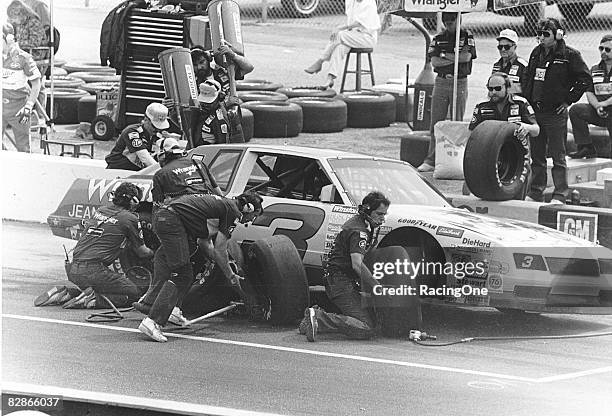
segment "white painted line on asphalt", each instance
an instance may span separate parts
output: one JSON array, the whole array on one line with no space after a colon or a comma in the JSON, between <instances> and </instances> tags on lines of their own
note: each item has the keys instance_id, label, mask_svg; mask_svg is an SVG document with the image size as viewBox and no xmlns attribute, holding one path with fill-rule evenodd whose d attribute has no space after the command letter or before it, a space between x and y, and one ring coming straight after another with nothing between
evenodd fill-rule
<instances>
[{"instance_id":1,"label":"white painted line on asphalt","mask_svg":"<svg viewBox=\"0 0 612 416\"><path fill-rule=\"evenodd\" d=\"M169 412L173 414L190 415L229 416L282 416L277 414L252 411L223 407L203 405L198 404L140 397L72 389L23 383L10 382L2 381L2 393L24 395L61 397L63 401L107 405L133 409L148 410L159 412Z\"/></svg>"},{"instance_id":2,"label":"white painted line on asphalt","mask_svg":"<svg viewBox=\"0 0 612 416\"><path fill-rule=\"evenodd\" d=\"M605 367L598 369L541 378L534 378L517 376L450 367L432 365L402 361L320 351L239 341L195 336L168 332L164 332L165 337L169 337L193 340L203 342L234 345L257 348L336 358L406 367L420 368L453 373L466 374L508 380L512 380L524 382L545 383L554 381L581 377L592 374L604 373L612 370L612 367ZM77 326L135 333L141 333L138 329L83 322L77 322L38 317L9 314L1 314L5 318Z\"/></svg>"},{"instance_id":3,"label":"white painted line on asphalt","mask_svg":"<svg viewBox=\"0 0 612 416\"><path fill-rule=\"evenodd\" d=\"M536 381L539 383L546 383L555 381L572 379L591 375L595 374L612 373L612 366L607 366L609 367L604 367L588 370L578 372L562 374L560 375L541 378Z\"/></svg>"}]
</instances>

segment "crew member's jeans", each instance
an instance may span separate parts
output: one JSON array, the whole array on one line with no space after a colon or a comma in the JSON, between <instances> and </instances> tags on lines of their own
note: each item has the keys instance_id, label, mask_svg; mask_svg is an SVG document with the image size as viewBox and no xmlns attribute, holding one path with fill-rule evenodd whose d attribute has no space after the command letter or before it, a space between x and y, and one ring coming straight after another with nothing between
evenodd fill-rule
<instances>
[{"instance_id":1,"label":"crew member's jeans","mask_svg":"<svg viewBox=\"0 0 612 416\"><path fill-rule=\"evenodd\" d=\"M92 287L97 296L96 301L97 306L107 303L98 296L105 295L118 307L128 306L137 299L139 295L137 286L123 274L115 272L111 270L100 262L81 262L75 259L72 263L68 276L70 281L75 284L82 290Z\"/></svg>"},{"instance_id":2,"label":"crew member's jeans","mask_svg":"<svg viewBox=\"0 0 612 416\"><path fill-rule=\"evenodd\" d=\"M16 115L26 103L27 99L27 96L22 99L10 99L3 97L2 104L2 132L3 136L8 125L12 128L16 147L18 152L30 152L30 121L28 121L24 124L20 124L19 119Z\"/></svg>"},{"instance_id":3,"label":"crew member's jeans","mask_svg":"<svg viewBox=\"0 0 612 416\"><path fill-rule=\"evenodd\" d=\"M375 327L374 322L367 308L362 302L361 296L352 278L340 271L331 271L327 278L327 282L326 291L328 296L337 307L341 310L342 314L329 313L322 310L317 314L317 319L323 330L333 331L337 331L342 333L350 338L357 339L367 339L375 336Z\"/></svg>"},{"instance_id":4,"label":"crew member's jeans","mask_svg":"<svg viewBox=\"0 0 612 416\"><path fill-rule=\"evenodd\" d=\"M612 138L612 112L605 118L600 117L592 106L588 104L581 103L572 105L569 110L569 117L571 122L576 145L580 148L582 146L593 146L589 131L589 124L591 124L602 127L606 127L609 133L609 137L605 144L605 148L603 150L605 157L611 157L611 146L610 141Z\"/></svg>"},{"instance_id":5,"label":"crew member's jeans","mask_svg":"<svg viewBox=\"0 0 612 416\"><path fill-rule=\"evenodd\" d=\"M435 154L436 142L434 134L434 127L437 122L446 119L453 99L453 86L454 82L453 78L448 79L436 76L432 96L431 121L430 128L430 134L431 134L428 153L423 163L435 166ZM455 109L458 116L454 119L462 120L464 116L467 98L468 99L467 78L459 78L457 81L457 99Z\"/></svg>"},{"instance_id":6,"label":"crew member's jeans","mask_svg":"<svg viewBox=\"0 0 612 416\"><path fill-rule=\"evenodd\" d=\"M547 158L546 160L547 146L553 161L552 175L554 186L553 198L565 203L569 193L567 174L565 144L567 137L567 126L568 112L564 111L562 114L558 114L548 112L536 112L536 119L540 127L540 134L534 138L530 138L532 163L532 179L531 186L528 196L537 201L542 202L547 184Z\"/></svg>"}]
</instances>

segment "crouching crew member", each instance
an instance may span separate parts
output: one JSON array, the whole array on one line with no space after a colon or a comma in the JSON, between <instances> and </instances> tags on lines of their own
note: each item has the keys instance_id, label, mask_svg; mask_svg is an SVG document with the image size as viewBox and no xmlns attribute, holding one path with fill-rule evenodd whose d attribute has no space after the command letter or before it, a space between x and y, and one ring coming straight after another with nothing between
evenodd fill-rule
<instances>
[{"instance_id":1,"label":"crouching crew member","mask_svg":"<svg viewBox=\"0 0 612 416\"><path fill-rule=\"evenodd\" d=\"M501 58L493 66L492 73L502 72L508 75L511 83L510 93L519 94L521 93L521 81L528 62L517 55L518 34L514 30L508 29L502 30L497 38L498 43L497 48Z\"/></svg>"},{"instance_id":2,"label":"crouching crew member","mask_svg":"<svg viewBox=\"0 0 612 416\"><path fill-rule=\"evenodd\" d=\"M551 203L564 204L569 194L566 160L566 149L568 109L570 104L579 100L591 83L590 73L579 51L566 45L564 38L564 32L559 21L553 18L547 18L537 23L537 35L539 43L531 53L527 69L523 78L522 91L523 95L533 105L540 128L539 136L531 139L531 148L533 177L530 190L525 200L543 202L547 181L547 162L546 158L547 148L553 159L552 175L554 187Z\"/></svg>"},{"instance_id":3,"label":"crouching crew member","mask_svg":"<svg viewBox=\"0 0 612 416\"><path fill-rule=\"evenodd\" d=\"M304 318L300 324L299 330L310 342L314 342L320 325L327 331L338 331L353 339L366 339L375 336L375 321L363 304L360 291L371 291L373 287L379 284L370 271L363 262L365 254L375 246L378 237L379 227L383 224L390 202L381 192L372 192L365 196L359 208L359 213L343 224L342 229L336 237L330 253L325 273L326 281L326 293L333 303L341 310L342 314L329 313L318 307L306 308Z\"/></svg>"},{"instance_id":4,"label":"crouching crew member","mask_svg":"<svg viewBox=\"0 0 612 416\"><path fill-rule=\"evenodd\" d=\"M108 169L120 169L137 171L156 163L151 154L153 144L157 139L159 133L169 128L168 115L168 109L163 105L159 103L152 103L147 106L143 120L138 124L133 124L128 126L123 130L110 154L105 158Z\"/></svg>"},{"instance_id":5,"label":"crouching crew member","mask_svg":"<svg viewBox=\"0 0 612 416\"><path fill-rule=\"evenodd\" d=\"M588 104L580 103L574 104L569 111L569 115L577 148L577 152L570 154L571 158L593 158L597 153L590 137L588 124L591 124L607 128L609 135L604 152L606 157L612 157L610 143L612 135L612 34L607 34L601 40L599 47L601 62L591 68L592 85L586 93Z\"/></svg>"},{"instance_id":6,"label":"crouching crew member","mask_svg":"<svg viewBox=\"0 0 612 416\"><path fill-rule=\"evenodd\" d=\"M233 273L229 265L227 250L227 243L236 224L250 222L262 212L262 198L255 193L247 192L232 199L211 195L185 195L171 200L159 208L154 217L153 228L162 244L155 254L154 265L154 273L160 275L165 282L153 304L148 315L139 326L139 330L156 341L161 342L167 341L161 330L168 320L182 293L186 293L188 286L193 280L193 273L190 261L190 241L199 238L208 238L209 233L207 223L209 219L219 220L219 231L216 237L214 247L214 261L223 274L232 285L239 287L241 277Z\"/></svg>"},{"instance_id":7,"label":"crouching crew member","mask_svg":"<svg viewBox=\"0 0 612 416\"><path fill-rule=\"evenodd\" d=\"M153 251L144 244L138 216L133 212L138 205L142 196L142 190L132 183L124 182L117 187L113 194L112 205L99 208L89 222L88 227L75 246L73 254L73 260L68 273L69 280L78 286L84 293L64 304L63 308L91 308L100 303L94 294L107 295L119 295L110 297L119 307L129 305L137 299L139 295L136 285L123 274L112 271L109 267L119 256L122 248L125 244L134 251L137 256L145 258L153 256Z\"/></svg>"}]
</instances>

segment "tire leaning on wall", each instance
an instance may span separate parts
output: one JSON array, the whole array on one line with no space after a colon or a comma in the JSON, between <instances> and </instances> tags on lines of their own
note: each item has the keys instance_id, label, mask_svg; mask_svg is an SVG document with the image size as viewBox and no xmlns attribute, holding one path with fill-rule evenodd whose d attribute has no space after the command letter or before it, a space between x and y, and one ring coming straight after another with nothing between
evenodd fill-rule
<instances>
[{"instance_id":1,"label":"tire leaning on wall","mask_svg":"<svg viewBox=\"0 0 612 416\"><path fill-rule=\"evenodd\" d=\"M463 164L464 175L466 183L472 193L485 200L502 201L513 199L519 195L528 179L530 167L529 148L529 142L528 138L521 141L514 135L517 125L511 122L487 120L478 125L472 132L467 142Z\"/></svg>"},{"instance_id":2,"label":"tire leaning on wall","mask_svg":"<svg viewBox=\"0 0 612 416\"><path fill-rule=\"evenodd\" d=\"M347 125L347 106L344 101L332 98L316 97L299 97L289 99L289 102L297 104L302 108L303 116L303 126L302 131L312 133L322 133L341 132Z\"/></svg>"}]
</instances>

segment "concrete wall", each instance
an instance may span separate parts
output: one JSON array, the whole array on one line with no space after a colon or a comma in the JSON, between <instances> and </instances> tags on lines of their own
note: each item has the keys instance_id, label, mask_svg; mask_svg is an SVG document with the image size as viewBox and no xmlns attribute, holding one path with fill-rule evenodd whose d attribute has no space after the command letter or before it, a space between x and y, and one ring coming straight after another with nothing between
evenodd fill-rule
<instances>
[{"instance_id":1,"label":"concrete wall","mask_svg":"<svg viewBox=\"0 0 612 416\"><path fill-rule=\"evenodd\" d=\"M36 154L30 154L6 151L0 151L0 160L2 179L0 190L0 196L2 200L1 213L3 219L39 222L45 223L48 215L56 209L61 200L76 178L115 178L119 176L124 176L134 172L119 170L106 170L106 161L77 158L64 157Z\"/></svg>"}]
</instances>

